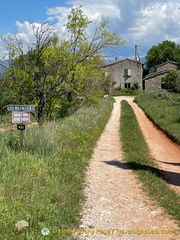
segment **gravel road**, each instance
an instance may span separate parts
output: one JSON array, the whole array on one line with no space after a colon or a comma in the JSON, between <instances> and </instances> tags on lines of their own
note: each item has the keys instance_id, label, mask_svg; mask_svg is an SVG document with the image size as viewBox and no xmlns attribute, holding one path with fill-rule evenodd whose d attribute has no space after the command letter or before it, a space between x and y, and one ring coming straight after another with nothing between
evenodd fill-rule
<instances>
[{"instance_id":1,"label":"gravel road","mask_svg":"<svg viewBox=\"0 0 180 240\"><path fill-rule=\"evenodd\" d=\"M82 234L78 234L79 239L88 240L99 240L103 239L114 240L118 239L127 240L137 240L141 239L146 240L163 240L178 239L177 231L178 225L166 215L161 208L157 207L141 189L142 185L137 179L135 174L122 160L123 153L119 135L120 103L124 99L131 103L134 99L131 97L115 97L116 103L115 101L111 117L108 122L105 129L100 138L95 149L87 171L86 184L84 191L84 193L87 198L82 214L82 223L79 231ZM169 160L166 158L165 162Z\"/></svg>"}]
</instances>

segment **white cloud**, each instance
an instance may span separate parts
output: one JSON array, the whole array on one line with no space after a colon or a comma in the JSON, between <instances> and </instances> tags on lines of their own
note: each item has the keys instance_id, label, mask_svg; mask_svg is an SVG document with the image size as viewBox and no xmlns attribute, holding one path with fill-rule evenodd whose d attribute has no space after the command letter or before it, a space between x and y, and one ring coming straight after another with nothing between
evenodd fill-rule
<instances>
[{"instance_id":1,"label":"white cloud","mask_svg":"<svg viewBox=\"0 0 180 240\"><path fill-rule=\"evenodd\" d=\"M178 37L180 34L180 12L178 9L179 4L175 1L170 1L172 2L159 3L161 2L157 3L150 5L149 5L142 9L139 13L139 17L135 19L134 25L128 29L127 34L131 38L135 41L143 42L148 44L151 45L155 43L160 42L164 40L176 39L176 42L178 42Z\"/></svg>"},{"instance_id":2,"label":"white cloud","mask_svg":"<svg viewBox=\"0 0 180 240\"><path fill-rule=\"evenodd\" d=\"M67 20L67 16L70 12L71 7L79 7L81 4L84 13L93 23L88 30L91 34L97 26L99 26L102 17L107 18L111 21L110 30L119 33L122 38L128 42L125 44L131 48L126 50L128 52L135 44L140 45L147 45L149 49L151 46L159 43L164 40L169 40L177 42L175 43L180 43L180 5L179 0L151 0L147 1L143 0L74 0L68 0L66 6L58 6L54 8L46 8L47 21L53 22L57 32L62 35L65 31L65 24ZM32 42L33 38L32 30L28 21L22 23L17 20L16 25L20 37L28 43ZM120 52L119 55L123 53Z\"/></svg>"},{"instance_id":3,"label":"white cloud","mask_svg":"<svg viewBox=\"0 0 180 240\"><path fill-rule=\"evenodd\" d=\"M105 3L101 0L93 1L95 0L85 1L78 1L74 0L72 1L68 1L69 6L77 7L82 6L83 13L87 16L89 20L93 22L90 27L88 31L93 32L96 27L98 26L102 19L103 18L107 18L112 20L113 21L118 21L120 18L120 10L117 5L113 0L109 0ZM47 20L56 22L55 26L58 30L59 33L64 33L65 29L64 25L67 21L67 15L70 13L71 7L57 7L53 8L48 8L46 12L48 16Z\"/></svg>"},{"instance_id":4,"label":"white cloud","mask_svg":"<svg viewBox=\"0 0 180 240\"><path fill-rule=\"evenodd\" d=\"M34 32L38 29L42 28L42 25L43 24L34 22L32 23L28 21L26 21L22 23L18 21L16 21L16 31L14 34L8 33L4 36L2 37L9 42L11 38L12 39L15 39L12 41L16 41L16 38L19 42L24 52L28 52L26 51L31 47L33 42L35 42L35 36ZM7 56L7 52L5 49L5 47L6 43L1 40L0 43L0 56ZM44 26L45 31L46 30L46 26ZM47 22L47 27L49 27L48 23ZM47 34L49 34L48 31Z\"/></svg>"},{"instance_id":5,"label":"white cloud","mask_svg":"<svg viewBox=\"0 0 180 240\"><path fill-rule=\"evenodd\" d=\"M4 44L2 40L0 40L0 62L5 56L5 59L8 53L6 49L4 48Z\"/></svg>"},{"instance_id":6,"label":"white cloud","mask_svg":"<svg viewBox=\"0 0 180 240\"><path fill-rule=\"evenodd\" d=\"M180 34L180 5L178 0L151 0L147 1L141 0L105 0L90 0L86 1L82 0L69 0L68 4L72 6L78 6L82 5L84 13L94 22L93 27L91 29L92 32L101 20L103 16L104 18L108 17L112 23L111 24L111 30L117 32L126 40L128 44L134 44L143 45L145 44L151 47L154 44L156 44L164 40L171 40L175 39L178 44L180 42L179 38ZM64 10L67 10L67 8L61 8L59 12L57 11L55 13L61 15Z\"/></svg>"}]
</instances>

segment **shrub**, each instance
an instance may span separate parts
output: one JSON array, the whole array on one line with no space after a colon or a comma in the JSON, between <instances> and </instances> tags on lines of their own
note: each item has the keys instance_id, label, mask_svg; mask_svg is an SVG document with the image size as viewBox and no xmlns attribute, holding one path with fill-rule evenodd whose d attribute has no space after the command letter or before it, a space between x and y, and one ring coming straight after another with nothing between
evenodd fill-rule
<instances>
[{"instance_id":1,"label":"shrub","mask_svg":"<svg viewBox=\"0 0 180 240\"><path fill-rule=\"evenodd\" d=\"M139 83L137 81L136 84L135 82L131 88L131 90L135 90L136 91L140 89Z\"/></svg>"},{"instance_id":2,"label":"shrub","mask_svg":"<svg viewBox=\"0 0 180 240\"><path fill-rule=\"evenodd\" d=\"M113 89L116 91L117 90L122 90L122 89L120 86Z\"/></svg>"},{"instance_id":3,"label":"shrub","mask_svg":"<svg viewBox=\"0 0 180 240\"><path fill-rule=\"evenodd\" d=\"M145 93L145 97L148 99L170 99L171 97L171 95L167 90L163 89L159 89L159 90L148 92Z\"/></svg>"},{"instance_id":4,"label":"shrub","mask_svg":"<svg viewBox=\"0 0 180 240\"><path fill-rule=\"evenodd\" d=\"M179 71L171 70L173 71L169 71L169 72L166 76L162 78L162 81L166 82L165 83L165 88L171 90L175 92L180 92L180 71Z\"/></svg>"},{"instance_id":5,"label":"shrub","mask_svg":"<svg viewBox=\"0 0 180 240\"><path fill-rule=\"evenodd\" d=\"M171 98L171 94L166 90L164 89L160 89L156 91L155 90L153 94L154 98L161 99L170 99Z\"/></svg>"}]
</instances>

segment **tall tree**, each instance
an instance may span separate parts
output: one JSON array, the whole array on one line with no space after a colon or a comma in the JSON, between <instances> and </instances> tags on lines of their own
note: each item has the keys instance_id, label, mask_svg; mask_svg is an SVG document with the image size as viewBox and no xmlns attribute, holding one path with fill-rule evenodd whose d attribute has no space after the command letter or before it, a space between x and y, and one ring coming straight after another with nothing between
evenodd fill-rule
<instances>
[{"instance_id":1,"label":"tall tree","mask_svg":"<svg viewBox=\"0 0 180 240\"><path fill-rule=\"evenodd\" d=\"M77 8L72 8L66 27L67 31L69 35L69 39L58 39L58 37L54 32L52 27L47 23L37 25L33 23L30 24L33 30L35 42L28 46L25 53L23 44L20 40L18 33L10 36L4 40L9 53L10 65L5 71L4 79L3 83L5 91L9 93L8 96L12 103L23 104L35 104L36 110L34 114L38 122L42 123L44 118L51 114L54 108L62 100L66 99L70 105L80 98L85 102L93 99L93 96L97 95L101 92L104 79L103 73L101 69L102 61L101 51L106 48L118 47L124 44L124 41L115 33L108 31L109 22L105 20L101 24L95 31L94 35L91 39L87 37L87 26L91 23L83 13L81 7Z\"/></svg>"},{"instance_id":2,"label":"tall tree","mask_svg":"<svg viewBox=\"0 0 180 240\"><path fill-rule=\"evenodd\" d=\"M146 60L146 64L148 68L153 68L157 65L165 62L169 60L173 61L180 62L180 45L175 43L175 42L170 41L166 40L161 43L158 44L149 49L149 50L147 53Z\"/></svg>"}]
</instances>

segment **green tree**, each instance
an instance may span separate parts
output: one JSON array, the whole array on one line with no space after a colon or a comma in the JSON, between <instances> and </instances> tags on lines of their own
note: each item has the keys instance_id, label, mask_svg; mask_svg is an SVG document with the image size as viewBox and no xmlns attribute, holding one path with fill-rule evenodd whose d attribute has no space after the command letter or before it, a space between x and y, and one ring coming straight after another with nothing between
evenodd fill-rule
<instances>
[{"instance_id":1,"label":"green tree","mask_svg":"<svg viewBox=\"0 0 180 240\"><path fill-rule=\"evenodd\" d=\"M170 41L166 40L151 48L149 50L147 53L146 60L146 64L148 68L153 68L157 65L165 62L169 60L173 61L180 62L180 45L175 43L175 42Z\"/></svg>"},{"instance_id":2,"label":"green tree","mask_svg":"<svg viewBox=\"0 0 180 240\"><path fill-rule=\"evenodd\" d=\"M47 23L37 25L32 23L30 24L34 34L35 41L28 47L28 51L24 48L23 44L20 40L18 34L11 35L4 40L9 54L10 66L5 69L5 73L3 77L3 88L8 94L10 103L25 104L33 104L37 107L34 115L39 123L42 123L44 119L51 116L55 107L61 107L65 102L67 108L73 106L75 110L81 104L87 102L96 102L98 96L102 95L102 91L104 82L104 73L101 67L103 63L102 53L102 49L118 47L124 44L124 41L115 33L108 32L109 21L105 20L100 25L95 31L93 38L88 38L87 33L87 26L91 23L83 13L81 7L77 8L72 8L66 27L69 39L58 39L58 37L54 32L52 27Z\"/></svg>"},{"instance_id":3,"label":"green tree","mask_svg":"<svg viewBox=\"0 0 180 240\"><path fill-rule=\"evenodd\" d=\"M180 71L171 70L166 76L162 78L162 80L165 84L164 88L165 87L167 89L171 90L175 92L180 92Z\"/></svg>"}]
</instances>

